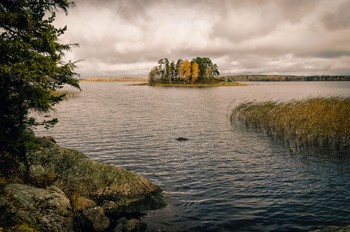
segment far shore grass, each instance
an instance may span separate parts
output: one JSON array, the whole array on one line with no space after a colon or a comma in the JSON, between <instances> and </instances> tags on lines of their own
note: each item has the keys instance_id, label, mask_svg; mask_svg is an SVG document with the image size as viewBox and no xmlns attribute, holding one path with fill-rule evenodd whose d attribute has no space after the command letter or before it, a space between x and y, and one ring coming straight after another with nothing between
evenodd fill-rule
<instances>
[{"instance_id":1,"label":"far shore grass","mask_svg":"<svg viewBox=\"0 0 350 232\"><path fill-rule=\"evenodd\" d=\"M80 91L79 90L71 89L61 89L59 90L51 91L51 95L54 96L60 96L64 95L63 99L66 100L76 97L80 94Z\"/></svg>"},{"instance_id":2,"label":"far shore grass","mask_svg":"<svg viewBox=\"0 0 350 232\"><path fill-rule=\"evenodd\" d=\"M298 101L280 102L273 101L263 102L248 102L238 105L233 111L231 118L232 121L239 121L249 128L256 128L265 132L273 137L281 140L288 145L292 150L299 151L310 148L315 148L334 153L350 153L350 97L347 98L333 97L331 98L312 98Z\"/></svg>"},{"instance_id":3,"label":"far shore grass","mask_svg":"<svg viewBox=\"0 0 350 232\"><path fill-rule=\"evenodd\" d=\"M80 82L148 82L148 78L144 78L140 77L140 78L127 77L117 78L119 77L111 78L101 78L95 77L97 78L86 78L80 79Z\"/></svg>"}]
</instances>

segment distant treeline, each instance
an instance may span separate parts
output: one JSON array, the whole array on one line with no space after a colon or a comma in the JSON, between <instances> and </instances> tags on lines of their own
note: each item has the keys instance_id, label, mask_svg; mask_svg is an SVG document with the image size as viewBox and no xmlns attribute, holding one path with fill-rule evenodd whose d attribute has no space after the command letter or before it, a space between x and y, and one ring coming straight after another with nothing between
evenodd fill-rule
<instances>
[{"instance_id":1,"label":"distant treeline","mask_svg":"<svg viewBox=\"0 0 350 232\"><path fill-rule=\"evenodd\" d=\"M342 75L310 75L306 76L288 75L235 75L231 76L225 76L220 78L224 81L232 82L239 81L350 81L350 76Z\"/></svg>"}]
</instances>

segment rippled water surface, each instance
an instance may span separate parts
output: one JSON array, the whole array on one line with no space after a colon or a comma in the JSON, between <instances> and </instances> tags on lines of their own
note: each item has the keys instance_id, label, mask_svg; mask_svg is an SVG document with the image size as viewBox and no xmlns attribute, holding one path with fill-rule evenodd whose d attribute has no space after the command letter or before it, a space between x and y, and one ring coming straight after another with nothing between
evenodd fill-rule
<instances>
[{"instance_id":1,"label":"rippled water surface","mask_svg":"<svg viewBox=\"0 0 350 232\"><path fill-rule=\"evenodd\" d=\"M290 154L287 149L259 133L245 130L230 125L229 116L233 107L241 102L249 100L280 100L299 99L315 96L350 96L350 82L312 82L252 83L248 86L237 87L189 88L174 88L139 86L128 86L124 83L83 83L81 85L83 92L77 97L58 105L56 115L61 120L55 128L48 130L37 130L38 135L53 135L60 145L82 151L92 158L108 164L117 165L142 174L162 187L169 203L166 208L148 213L143 219L153 228L164 228L168 231L306 231L329 225L341 225L350 224L350 157L336 157L332 155L306 155ZM175 139L179 137L187 137L188 141L180 142Z\"/></svg>"}]
</instances>

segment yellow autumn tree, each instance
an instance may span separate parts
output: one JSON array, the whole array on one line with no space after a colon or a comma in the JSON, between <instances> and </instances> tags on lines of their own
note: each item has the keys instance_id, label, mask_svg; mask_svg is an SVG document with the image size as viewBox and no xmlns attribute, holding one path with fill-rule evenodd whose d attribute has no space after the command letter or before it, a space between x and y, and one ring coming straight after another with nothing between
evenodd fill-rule
<instances>
[{"instance_id":1,"label":"yellow autumn tree","mask_svg":"<svg viewBox=\"0 0 350 232\"><path fill-rule=\"evenodd\" d=\"M190 79L191 73L191 62L187 60L184 60L183 63L183 76L185 81L188 81Z\"/></svg>"},{"instance_id":2,"label":"yellow autumn tree","mask_svg":"<svg viewBox=\"0 0 350 232\"><path fill-rule=\"evenodd\" d=\"M199 66L196 62L192 62L191 69L191 82L194 83L197 81L199 74Z\"/></svg>"},{"instance_id":3,"label":"yellow autumn tree","mask_svg":"<svg viewBox=\"0 0 350 232\"><path fill-rule=\"evenodd\" d=\"M183 60L179 59L176 65L176 75L179 80L183 80Z\"/></svg>"}]
</instances>

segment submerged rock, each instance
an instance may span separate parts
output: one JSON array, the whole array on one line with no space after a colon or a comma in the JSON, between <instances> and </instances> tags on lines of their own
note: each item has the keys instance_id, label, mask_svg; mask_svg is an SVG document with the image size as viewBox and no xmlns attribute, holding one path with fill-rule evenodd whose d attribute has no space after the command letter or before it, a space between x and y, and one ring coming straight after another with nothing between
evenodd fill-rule
<instances>
[{"instance_id":1,"label":"submerged rock","mask_svg":"<svg viewBox=\"0 0 350 232\"><path fill-rule=\"evenodd\" d=\"M139 219L133 219L129 220L123 225L122 229L126 232L143 232L147 230L147 225L144 223Z\"/></svg>"},{"instance_id":2,"label":"submerged rock","mask_svg":"<svg viewBox=\"0 0 350 232\"><path fill-rule=\"evenodd\" d=\"M143 232L147 231L147 224L143 222L139 219L134 219L128 220L125 218L120 218L122 219L118 220L117 225L113 230L113 232Z\"/></svg>"},{"instance_id":3,"label":"submerged rock","mask_svg":"<svg viewBox=\"0 0 350 232\"><path fill-rule=\"evenodd\" d=\"M182 142L183 141L188 141L189 139L184 137L180 137L175 140Z\"/></svg>"}]
</instances>

